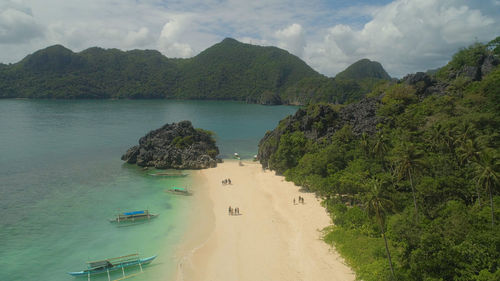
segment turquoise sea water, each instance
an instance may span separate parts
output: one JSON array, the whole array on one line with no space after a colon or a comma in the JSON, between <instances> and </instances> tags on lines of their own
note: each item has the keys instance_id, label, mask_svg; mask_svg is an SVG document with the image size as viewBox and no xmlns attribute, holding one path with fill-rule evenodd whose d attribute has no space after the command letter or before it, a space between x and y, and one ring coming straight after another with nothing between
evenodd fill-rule
<instances>
[{"instance_id":1,"label":"turquoise sea water","mask_svg":"<svg viewBox=\"0 0 500 281\"><path fill-rule=\"evenodd\" d=\"M165 280L175 269L174 250L186 231L185 218L191 202L189 197L170 195L163 191L170 186L191 186L192 178L165 178L149 176L151 172L122 162L119 157L146 133L165 124L182 120L191 120L194 126L214 131L223 157L228 158L236 151L246 159L256 154L258 141L266 131L274 128L279 120L296 111L296 107L278 106L271 107L233 102L148 100L144 101L116 100L95 101L25 100L0 100L0 280L75 280L65 272L83 270L86 261L119 256L138 252L143 257L159 254L158 258L142 274L130 280ZM161 215L147 223L119 228L108 222L117 212L146 209ZM91 280L108 280L105 275ZM119 278L121 273L116 273L111 278Z\"/></svg>"}]
</instances>

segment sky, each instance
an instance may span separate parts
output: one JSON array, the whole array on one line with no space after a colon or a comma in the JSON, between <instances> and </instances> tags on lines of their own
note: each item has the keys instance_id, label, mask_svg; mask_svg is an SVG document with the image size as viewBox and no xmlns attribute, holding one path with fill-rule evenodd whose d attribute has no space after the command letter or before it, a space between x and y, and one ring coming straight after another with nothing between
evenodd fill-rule
<instances>
[{"instance_id":1,"label":"sky","mask_svg":"<svg viewBox=\"0 0 500 281\"><path fill-rule=\"evenodd\" d=\"M60 44L76 52L92 47L115 48L124 50L139 49L156 49L168 57L191 57L228 37L256 45L280 47L299 57L317 71L328 76L333 76L363 57L380 62L392 77L402 77L407 74L444 66L455 52L476 42L487 42L500 35L500 0L279 0L84 0L0 0L0 63L14 63L31 53L51 45Z\"/></svg>"}]
</instances>

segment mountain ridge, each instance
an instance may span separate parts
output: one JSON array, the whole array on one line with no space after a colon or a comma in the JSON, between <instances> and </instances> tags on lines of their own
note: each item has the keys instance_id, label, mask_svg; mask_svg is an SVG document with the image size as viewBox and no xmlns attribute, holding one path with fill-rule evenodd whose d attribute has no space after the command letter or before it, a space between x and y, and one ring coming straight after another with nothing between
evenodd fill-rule
<instances>
[{"instance_id":1,"label":"mountain ridge","mask_svg":"<svg viewBox=\"0 0 500 281\"><path fill-rule=\"evenodd\" d=\"M17 63L0 67L0 98L49 98L72 99L87 98L174 99L200 99L245 101L250 103L271 104L305 104L318 101L340 103L357 100L370 90L352 79L333 79L320 74L299 58L282 49L271 46L257 46L240 42L231 38L227 38L203 51L196 56L187 59L169 58L155 50L124 50L92 47L76 53L61 45L53 45L30 54Z\"/></svg>"}]
</instances>

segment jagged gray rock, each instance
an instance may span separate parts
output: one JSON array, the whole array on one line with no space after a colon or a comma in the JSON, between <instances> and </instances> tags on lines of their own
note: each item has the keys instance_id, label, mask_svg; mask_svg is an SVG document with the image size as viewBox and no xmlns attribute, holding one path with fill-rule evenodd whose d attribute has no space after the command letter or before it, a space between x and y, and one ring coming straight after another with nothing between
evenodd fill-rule
<instances>
[{"instance_id":1,"label":"jagged gray rock","mask_svg":"<svg viewBox=\"0 0 500 281\"><path fill-rule=\"evenodd\" d=\"M215 141L212 137L211 133L207 131L193 128L191 121L182 121L178 123L166 124L161 128L151 131L143 137L139 139L139 144L129 149L121 158L128 163L144 167L154 167L160 169L202 169L217 166L216 157L219 153L218 147L215 145Z\"/></svg>"},{"instance_id":2,"label":"jagged gray rock","mask_svg":"<svg viewBox=\"0 0 500 281\"><path fill-rule=\"evenodd\" d=\"M349 124L354 135L360 135L364 133L373 134L376 132L378 123L382 122L381 118L375 114L380 102L380 98L365 98L358 102L350 104L336 111L332 105L320 104L313 105L312 107L298 110L293 116L289 116L281 121L277 128L272 131L268 131L259 143L258 159L265 169L268 167L270 157L277 151L281 136L287 133L291 133L297 131L301 131L306 138L316 141L327 140L338 130Z\"/></svg>"},{"instance_id":3,"label":"jagged gray rock","mask_svg":"<svg viewBox=\"0 0 500 281\"><path fill-rule=\"evenodd\" d=\"M484 60L481 66L481 70L480 68L481 74L481 78L485 76L491 72L500 62L499 59L492 55L488 55Z\"/></svg>"}]
</instances>

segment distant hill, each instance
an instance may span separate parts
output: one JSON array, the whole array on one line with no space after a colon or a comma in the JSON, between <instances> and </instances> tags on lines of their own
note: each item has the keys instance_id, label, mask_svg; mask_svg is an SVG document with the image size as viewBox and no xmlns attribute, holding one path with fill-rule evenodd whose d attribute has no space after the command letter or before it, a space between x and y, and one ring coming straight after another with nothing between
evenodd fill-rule
<instances>
[{"instance_id":1,"label":"distant hill","mask_svg":"<svg viewBox=\"0 0 500 281\"><path fill-rule=\"evenodd\" d=\"M150 98L165 99L193 99L234 100L265 104L305 104L319 101L341 103L358 100L371 90L371 85L351 77L343 78L329 78L318 73L297 57L280 48L257 46L243 43L227 38L192 58L186 59L171 59L154 50L141 50L123 51L116 49L104 49L95 47L76 53L60 45L51 46L29 55L18 63L0 66L0 98L22 97L27 98L54 98L69 99L92 98L100 99L117 98L146 99ZM377 73L384 73L388 76L377 62Z\"/></svg>"},{"instance_id":2,"label":"distant hill","mask_svg":"<svg viewBox=\"0 0 500 281\"><path fill-rule=\"evenodd\" d=\"M375 61L371 61L368 59L361 59L351 65L346 69L336 75L335 79L348 79L359 80L369 78L388 80L392 79L391 78L384 69L380 63Z\"/></svg>"}]
</instances>

